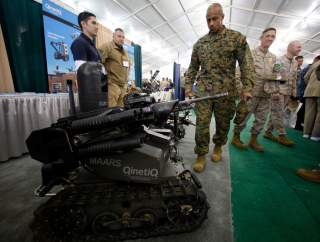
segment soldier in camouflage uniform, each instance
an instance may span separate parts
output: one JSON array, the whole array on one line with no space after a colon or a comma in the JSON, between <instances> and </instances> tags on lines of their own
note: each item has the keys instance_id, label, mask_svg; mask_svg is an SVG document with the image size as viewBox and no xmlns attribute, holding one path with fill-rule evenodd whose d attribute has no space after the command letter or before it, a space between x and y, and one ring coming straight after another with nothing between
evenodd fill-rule
<instances>
[{"instance_id":1,"label":"soldier in camouflage uniform","mask_svg":"<svg viewBox=\"0 0 320 242\"><path fill-rule=\"evenodd\" d=\"M277 142L287 146L291 146L295 143L286 137L286 131L284 127L284 116L286 107L289 103L290 97L296 97L296 84L298 64L293 57L299 55L301 48L301 44L297 41L293 41L288 45L287 52L285 55L279 58L279 63L281 66L279 72L279 93L273 94L271 98L271 111L267 129L265 133L264 137ZM275 137L272 133L274 127L278 132L278 137Z\"/></svg>"},{"instance_id":2,"label":"soldier in camouflage uniform","mask_svg":"<svg viewBox=\"0 0 320 242\"><path fill-rule=\"evenodd\" d=\"M234 134L232 142L235 146L242 149L246 147L240 138L241 131L245 128L247 121L252 113L254 114L255 118L251 132L251 137L249 143L250 146L257 151L261 152L264 150L263 146L258 143L257 137L263 128L266 120L266 114L268 113L271 94L279 91L276 79L276 74L273 70L276 62L276 56L268 50L276 38L276 29L272 28L267 28L262 33L260 40L260 45L252 51L255 69L255 84L252 92L253 98L248 102L246 107L243 103L242 107L238 108L235 119L235 123Z\"/></svg>"},{"instance_id":3,"label":"soldier in camouflage uniform","mask_svg":"<svg viewBox=\"0 0 320 242\"><path fill-rule=\"evenodd\" d=\"M240 140L240 134L243 128L243 123L247 122L246 121L247 116L249 115L250 111L249 112L248 102L250 102L250 99L246 101L241 99L239 99L239 102L236 109L236 113L235 117L233 121L234 125L234 134L233 139L231 143L242 149L246 149L247 146ZM241 97L242 88L243 86L241 80L241 75L239 67L237 67L236 70L236 84L239 98Z\"/></svg>"},{"instance_id":4,"label":"soldier in camouflage uniform","mask_svg":"<svg viewBox=\"0 0 320 242\"><path fill-rule=\"evenodd\" d=\"M235 101L237 94L235 79L235 73L236 61L238 61L240 67L243 86L242 97L245 99L251 96L250 92L251 90L254 71L252 58L249 47L244 36L237 32L226 28L222 23L224 16L221 4L215 3L208 7L206 18L210 32L195 43L192 54L190 65L187 72L185 84L186 96L195 96L199 97L227 92L229 95L216 100L209 100L200 102L196 104L196 111L197 119L195 139L196 143L195 152L198 156L193 168L197 172L202 172L205 166L205 157L209 150L209 144L210 134L209 127L213 111L215 116L216 126L216 132L213 137L214 149L211 159L216 162L221 160L222 150L222 145L226 144L228 131L230 126L230 121L233 117L236 106ZM199 71L199 79L195 93L192 92L192 85Z\"/></svg>"}]
</instances>

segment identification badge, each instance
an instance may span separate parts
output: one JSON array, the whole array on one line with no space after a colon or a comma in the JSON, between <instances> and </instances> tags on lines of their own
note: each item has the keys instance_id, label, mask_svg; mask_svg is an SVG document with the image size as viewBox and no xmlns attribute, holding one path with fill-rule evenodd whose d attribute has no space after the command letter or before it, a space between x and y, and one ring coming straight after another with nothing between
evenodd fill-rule
<instances>
[{"instance_id":1,"label":"identification badge","mask_svg":"<svg viewBox=\"0 0 320 242\"><path fill-rule=\"evenodd\" d=\"M129 61L123 61L123 67L129 67Z\"/></svg>"}]
</instances>

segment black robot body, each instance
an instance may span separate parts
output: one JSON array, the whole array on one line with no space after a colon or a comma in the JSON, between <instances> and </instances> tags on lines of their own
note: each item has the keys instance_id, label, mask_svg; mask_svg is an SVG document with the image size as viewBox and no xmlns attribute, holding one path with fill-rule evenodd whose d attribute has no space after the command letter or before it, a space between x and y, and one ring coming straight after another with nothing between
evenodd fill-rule
<instances>
[{"instance_id":1,"label":"black robot body","mask_svg":"<svg viewBox=\"0 0 320 242\"><path fill-rule=\"evenodd\" d=\"M42 172L42 185L35 191L40 197L48 194L54 186L61 184L64 188L35 211L35 218L31 226L34 236L34 241L113 241L160 236L174 233L189 232L199 227L206 218L209 207L205 194L201 188L201 184L195 175L184 167L182 160L178 155L177 141L174 130L167 127L167 122L171 114L188 108L191 103L215 97L209 97L180 102L177 100L164 103L155 103L151 96L140 94L133 94L126 97L125 102L125 108L106 108L73 115L59 120L50 127L32 132L26 142L32 158L43 163Z\"/></svg>"}]
</instances>

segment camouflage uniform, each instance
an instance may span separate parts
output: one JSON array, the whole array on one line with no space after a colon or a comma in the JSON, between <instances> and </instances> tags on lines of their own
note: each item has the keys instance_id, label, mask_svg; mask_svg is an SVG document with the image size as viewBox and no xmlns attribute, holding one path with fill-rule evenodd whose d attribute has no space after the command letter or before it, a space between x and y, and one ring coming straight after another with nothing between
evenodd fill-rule
<instances>
[{"instance_id":1,"label":"camouflage uniform","mask_svg":"<svg viewBox=\"0 0 320 242\"><path fill-rule=\"evenodd\" d=\"M271 110L267 129L266 132L272 132L274 128L277 130L279 135L287 135L284 126L284 117L285 109L289 101L291 95L296 97L296 86L297 72L298 64L294 59L290 59L285 55L280 58L280 63L283 65L281 69L281 82L279 82L279 91L278 95L272 95L271 100Z\"/></svg>"},{"instance_id":2,"label":"camouflage uniform","mask_svg":"<svg viewBox=\"0 0 320 242\"><path fill-rule=\"evenodd\" d=\"M196 104L196 110L197 120L195 140L196 142L195 153L202 155L208 153L210 136L209 127L213 111L215 116L216 126L216 132L213 138L213 142L217 145L222 145L226 144L228 131L229 131L230 121L233 117L236 106L235 101L237 94L235 78L235 73L236 61L238 60L241 71L241 76L244 89L251 90L253 77L253 66L251 53L245 37L238 32L224 28L219 32L211 32L198 40L194 45L190 65L187 72L185 85L186 90L190 90L199 70L199 79L195 94L199 97L227 92L230 94L228 96L215 100L202 101Z\"/></svg>"},{"instance_id":3,"label":"camouflage uniform","mask_svg":"<svg viewBox=\"0 0 320 242\"><path fill-rule=\"evenodd\" d=\"M246 119L249 114L248 102L250 102L250 100L247 101L241 100L240 99L236 109L236 114L233 123L235 124L234 129L234 133L240 134L243 128L243 124L246 120ZM241 75L240 70L237 66L236 71L236 84L238 92L238 95L240 98L242 90L243 86L241 80Z\"/></svg>"},{"instance_id":4,"label":"camouflage uniform","mask_svg":"<svg viewBox=\"0 0 320 242\"><path fill-rule=\"evenodd\" d=\"M234 121L234 133L238 134L242 133L241 132L245 127L248 117L250 113L249 106L249 102L250 104L251 100L246 101L242 100L240 100L237 106L236 110L236 114L233 123Z\"/></svg>"},{"instance_id":5,"label":"camouflage uniform","mask_svg":"<svg viewBox=\"0 0 320 242\"><path fill-rule=\"evenodd\" d=\"M252 134L257 135L260 133L264 126L266 119L266 115L269 110L270 97L272 93L276 93L279 91L278 82L274 79L276 79L276 75L273 71L273 67L276 62L276 56L270 52L265 53L258 47L252 51L255 69L255 84L252 93L253 98L248 102L248 114L244 119L242 116L242 123L240 123L235 131L240 133L245 127L248 120L252 112L254 114L255 118L251 131Z\"/></svg>"}]
</instances>

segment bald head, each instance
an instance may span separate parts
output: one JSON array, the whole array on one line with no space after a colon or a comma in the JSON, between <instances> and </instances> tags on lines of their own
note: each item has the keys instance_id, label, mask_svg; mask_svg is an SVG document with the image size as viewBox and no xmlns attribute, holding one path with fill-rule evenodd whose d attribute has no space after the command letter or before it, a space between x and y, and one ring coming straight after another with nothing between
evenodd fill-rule
<instances>
[{"instance_id":1,"label":"bald head","mask_svg":"<svg viewBox=\"0 0 320 242\"><path fill-rule=\"evenodd\" d=\"M223 9L220 3L214 3L210 5L207 10L206 16L208 27L210 30L211 31L216 32L220 31L223 27L223 23L222 23L224 16Z\"/></svg>"},{"instance_id":2,"label":"bald head","mask_svg":"<svg viewBox=\"0 0 320 242\"><path fill-rule=\"evenodd\" d=\"M224 16L222 5L218 3L213 3L208 7L207 12L207 17L211 15L212 13L217 14L223 16Z\"/></svg>"},{"instance_id":3,"label":"bald head","mask_svg":"<svg viewBox=\"0 0 320 242\"><path fill-rule=\"evenodd\" d=\"M287 48L287 54L291 55L292 57L294 56L298 56L302 49L302 46L300 42L295 40L295 41L290 42Z\"/></svg>"}]
</instances>

